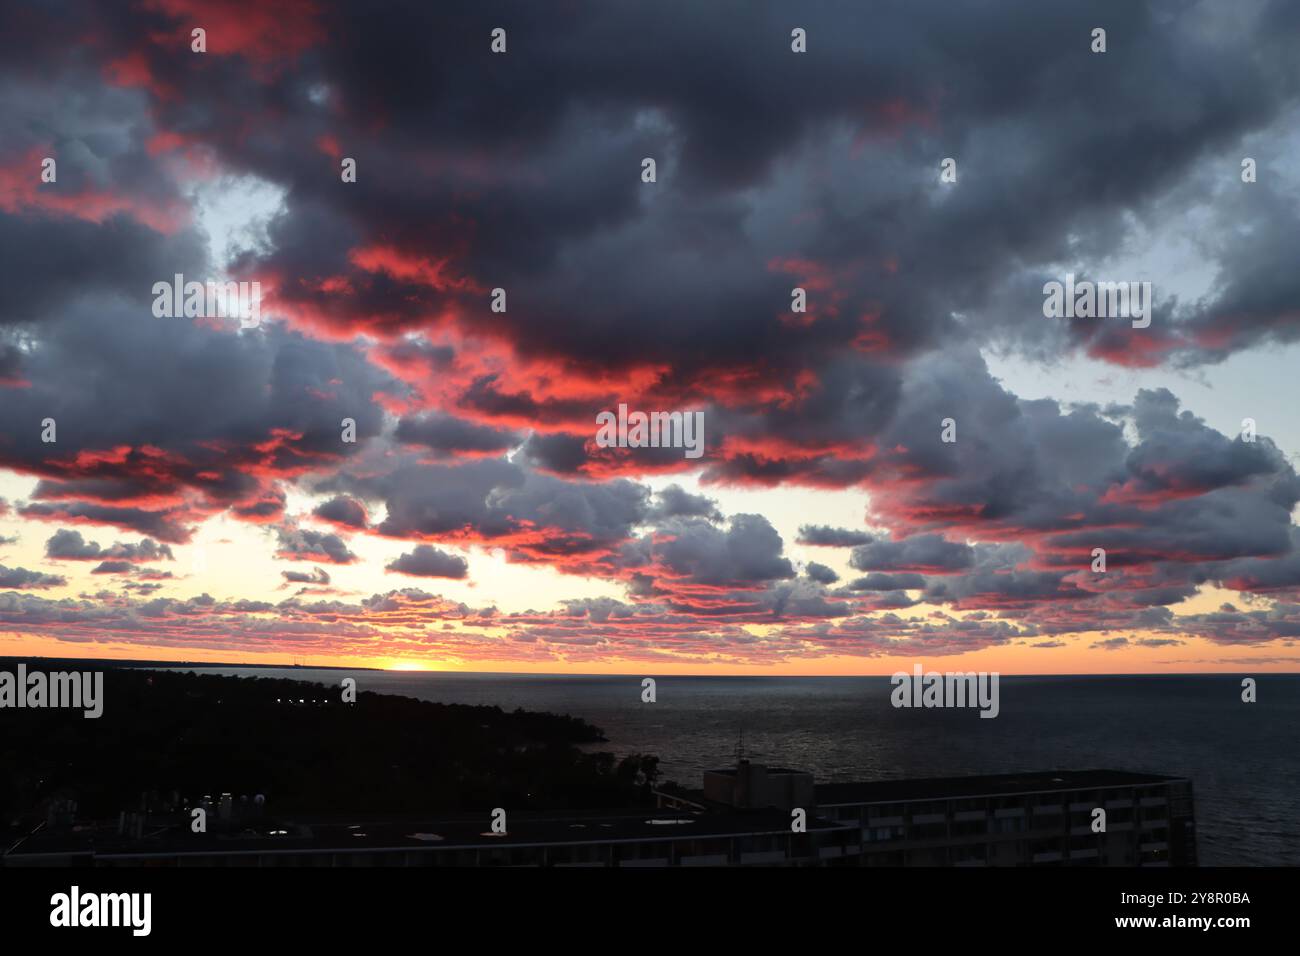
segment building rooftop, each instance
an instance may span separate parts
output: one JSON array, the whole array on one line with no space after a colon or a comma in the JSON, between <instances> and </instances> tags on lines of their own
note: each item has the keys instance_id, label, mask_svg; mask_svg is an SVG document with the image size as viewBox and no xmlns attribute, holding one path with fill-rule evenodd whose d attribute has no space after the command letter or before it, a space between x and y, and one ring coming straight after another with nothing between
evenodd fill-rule
<instances>
[{"instance_id":1,"label":"building rooftop","mask_svg":"<svg viewBox=\"0 0 1300 956\"><path fill-rule=\"evenodd\" d=\"M353 818L353 823L318 819L262 824L236 832L192 834L187 822L170 821L151 824L142 839L119 835L115 824L40 831L19 841L6 855L16 858L93 853L99 857L218 853L339 852L366 850L491 849L495 847L589 843L631 842L757 835L790 835L790 814L773 810L735 811L725 814L702 814L650 808L637 811L576 811L565 813L507 813L508 834L491 834L489 813L429 819ZM810 817L806 824L809 832L845 829L840 825Z\"/></svg>"},{"instance_id":2,"label":"building rooftop","mask_svg":"<svg viewBox=\"0 0 1300 956\"><path fill-rule=\"evenodd\" d=\"M495 847L627 843L790 834L790 813L775 809L742 810L708 798L699 790L677 788L660 795L693 802L702 812L685 809L610 809L507 813L507 834L492 834L490 813L443 815L435 817L358 814L346 817L311 816L282 819L268 818L226 829L210 815L208 834L191 834L188 815L153 816L140 838L119 834L116 822L42 829L17 841L4 856L15 861L94 854L102 859L200 854L248 854L368 851L415 851L441 849L489 850ZM821 784L814 787L817 807L1002 796L1169 784L1186 778L1115 770L1097 769L974 776ZM854 828L809 814L806 824L810 833ZM800 771L768 768L768 774L796 773Z\"/></svg>"},{"instance_id":3,"label":"building rooftop","mask_svg":"<svg viewBox=\"0 0 1300 956\"><path fill-rule=\"evenodd\" d=\"M769 776L778 775L805 775L809 772L796 769L780 767L774 767L758 764L754 764L755 769L760 769ZM709 770L708 773L714 774L734 776L737 772L737 768L733 766L725 768Z\"/></svg>"},{"instance_id":4,"label":"building rooftop","mask_svg":"<svg viewBox=\"0 0 1300 956\"><path fill-rule=\"evenodd\" d=\"M936 799L968 798L1026 793L1100 789L1162 784L1183 779L1164 775L1104 769L1061 771L920 779L908 779L818 784L815 789L818 806L833 806L842 804L903 802Z\"/></svg>"}]
</instances>

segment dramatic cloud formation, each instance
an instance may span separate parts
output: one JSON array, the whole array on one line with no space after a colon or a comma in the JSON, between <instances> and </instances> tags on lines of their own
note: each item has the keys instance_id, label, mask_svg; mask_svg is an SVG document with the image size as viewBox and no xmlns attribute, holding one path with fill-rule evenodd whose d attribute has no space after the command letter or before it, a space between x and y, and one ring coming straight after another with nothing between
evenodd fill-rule
<instances>
[{"instance_id":1,"label":"dramatic cloud formation","mask_svg":"<svg viewBox=\"0 0 1300 956\"><path fill-rule=\"evenodd\" d=\"M1300 273L1293 266L1300 182L1278 159L1300 149L1300 9L1290 2L1041 4L825 3L794 11L773 3L388 4L374 17L329 0L270 8L247 2L71 3L0 10L0 272L6 291L0 331L0 636L221 654L603 666L620 660L737 665L1033 649L1044 662L1066 647L1100 660L1196 642L1290 646L1300 632L1300 483L1279 422L1249 408L1213 422L1184 396L1193 383L1236 389L1241 364L1300 342ZM1043 284L1065 277L1153 283L1152 322L1044 316ZM259 282L261 323L216 314L155 317L153 285L176 278ZM596 415L619 408L703 414L703 456L672 446L598 443ZM808 32L808 53L790 51L791 18ZM510 52L492 54L488 34L504 23ZM207 53L189 50L194 25L207 29ZM1111 41L1103 55L1088 46L1099 23ZM1293 383L1250 382L1263 397Z\"/></svg>"}]
</instances>

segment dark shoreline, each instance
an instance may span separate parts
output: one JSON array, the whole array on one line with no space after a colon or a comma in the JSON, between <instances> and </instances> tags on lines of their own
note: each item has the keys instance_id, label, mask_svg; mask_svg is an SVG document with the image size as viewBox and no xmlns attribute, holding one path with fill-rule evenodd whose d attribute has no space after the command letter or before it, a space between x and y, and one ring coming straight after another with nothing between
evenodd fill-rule
<instances>
[{"instance_id":1,"label":"dark shoreline","mask_svg":"<svg viewBox=\"0 0 1300 956\"><path fill-rule=\"evenodd\" d=\"M107 668L111 667L139 669L194 668L246 668L250 667L293 671L304 670L371 671L381 672L385 669L357 666L274 664L252 664L202 661L177 661L126 659L74 658L56 658L33 656L28 657L4 656L0 659L0 667L10 663L39 661L52 667L84 667L89 664Z\"/></svg>"},{"instance_id":2,"label":"dark shoreline","mask_svg":"<svg viewBox=\"0 0 1300 956\"><path fill-rule=\"evenodd\" d=\"M40 706L3 710L4 736L0 740L0 832L18 833L40 821L61 818L69 806L77 819L110 820L122 813L174 814L226 795L239 807L261 794L267 814L470 812L505 804L520 811L631 806L647 802L658 758L640 755L623 758L587 749L607 741L599 727L574 716L496 706L430 702L411 697L299 679L291 667L270 677L206 674L136 663L128 667L103 666L103 713L88 721L80 709ZM52 669L85 667L85 661L48 659Z\"/></svg>"}]
</instances>

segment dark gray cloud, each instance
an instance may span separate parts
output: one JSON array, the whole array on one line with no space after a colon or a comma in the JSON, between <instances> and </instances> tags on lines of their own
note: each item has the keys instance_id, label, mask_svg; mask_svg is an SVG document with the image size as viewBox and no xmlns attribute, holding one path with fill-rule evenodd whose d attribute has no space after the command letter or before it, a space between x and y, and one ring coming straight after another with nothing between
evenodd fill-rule
<instances>
[{"instance_id":1,"label":"dark gray cloud","mask_svg":"<svg viewBox=\"0 0 1300 956\"><path fill-rule=\"evenodd\" d=\"M716 500L704 495L697 495L687 492L678 485L674 484L666 487L655 495L654 501L647 513L646 520L654 522L662 522L674 517L700 517L715 521L723 519Z\"/></svg>"},{"instance_id":2,"label":"dark gray cloud","mask_svg":"<svg viewBox=\"0 0 1300 956\"><path fill-rule=\"evenodd\" d=\"M733 586L795 577L793 565L783 554L783 540L766 518L760 515L740 514L732 516L725 530L702 519L676 519L663 526L664 535L654 544L654 556L670 574L685 578L694 584L716 586Z\"/></svg>"},{"instance_id":3,"label":"dark gray cloud","mask_svg":"<svg viewBox=\"0 0 1300 956\"><path fill-rule=\"evenodd\" d=\"M95 541L86 541L79 531L61 528L47 540L45 548L46 557L53 559L76 560L100 560L107 559L128 564L166 559L173 560L174 556L169 546L147 538L138 543L116 542L108 548L103 548Z\"/></svg>"},{"instance_id":4,"label":"dark gray cloud","mask_svg":"<svg viewBox=\"0 0 1300 956\"><path fill-rule=\"evenodd\" d=\"M317 567L310 572L301 572L289 570L280 572L287 583L297 583L326 586L331 583L330 575L323 568Z\"/></svg>"},{"instance_id":5,"label":"dark gray cloud","mask_svg":"<svg viewBox=\"0 0 1300 956\"><path fill-rule=\"evenodd\" d=\"M816 562L809 562L805 568L805 572L809 578L821 584L828 585L833 584L839 580L839 576L834 570L827 566Z\"/></svg>"},{"instance_id":6,"label":"dark gray cloud","mask_svg":"<svg viewBox=\"0 0 1300 956\"><path fill-rule=\"evenodd\" d=\"M276 529L278 544L276 556L287 560L304 561L322 561L337 564L349 564L359 559L349 548L346 541L339 536L332 533L319 532L311 529L281 526Z\"/></svg>"},{"instance_id":7,"label":"dark gray cloud","mask_svg":"<svg viewBox=\"0 0 1300 956\"><path fill-rule=\"evenodd\" d=\"M875 536L865 532L834 528L826 526L809 526L805 525L800 528L798 543L808 545L846 547L868 544L875 540Z\"/></svg>"},{"instance_id":8,"label":"dark gray cloud","mask_svg":"<svg viewBox=\"0 0 1300 956\"><path fill-rule=\"evenodd\" d=\"M854 547L850 556L850 565L857 570L867 571L941 573L962 570L973 566L975 555L974 549L964 543L950 541L938 535L924 534L901 540L874 540Z\"/></svg>"},{"instance_id":9,"label":"dark gray cloud","mask_svg":"<svg viewBox=\"0 0 1300 956\"><path fill-rule=\"evenodd\" d=\"M395 433L397 440L405 443L418 444L445 455L452 455L458 452L501 454L518 444L523 437L517 433L481 425L445 414L430 414L417 417L404 417L398 422Z\"/></svg>"},{"instance_id":10,"label":"dark gray cloud","mask_svg":"<svg viewBox=\"0 0 1300 956\"><path fill-rule=\"evenodd\" d=\"M336 496L318 505L312 513L317 517L352 529L363 530L368 526L368 518L364 505L354 499L344 496Z\"/></svg>"},{"instance_id":11,"label":"dark gray cloud","mask_svg":"<svg viewBox=\"0 0 1300 956\"><path fill-rule=\"evenodd\" d=\"M468 563L464 558L428 545L417 545L413 551L403 554L386 566L386 570L414 576L460 579L467 577Z\"/></svg>"},{"instance_id":12,"label":"dark gray cloud","mask_svg":"<svg viewBox=\"0 0 1300 956\"><path fill-rule=\"evenodd\" d=\"M61 576L47 574L17 567L11 568L0 565L0 587L15 589L40 589L60 586L66 584L66 579Z\"/></svg>"},{"instance_id":13,"label":"dark gray cloud","mask_svg":"<svg viewBox=\"0 0 1300 956\"><path fill-rule=\"evenodd\" d=\"M925 579L921 574L911 573L893 573L889 574L874 572L853 580L848 586L851 591L887 591L908 589L913 590L925 588Z\"/></svg>"}]
</instances>

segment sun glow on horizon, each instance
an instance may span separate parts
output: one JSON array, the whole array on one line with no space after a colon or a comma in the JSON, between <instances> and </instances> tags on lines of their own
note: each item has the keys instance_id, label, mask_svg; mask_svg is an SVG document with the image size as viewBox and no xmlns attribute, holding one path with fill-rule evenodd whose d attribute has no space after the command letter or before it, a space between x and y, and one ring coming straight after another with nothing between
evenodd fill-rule
<instances>
[{"instance_id":1,"label":"sun glow on horizon","mask_svg":"<svg viewBox=\"0 0 1300 956\"><path fill-rule=\"evenodd\" d=\"M437 669L424 662L411 660L397 660L388 662L383 669L390 671L429 671Z\"/></svg>"}]
</instances>

